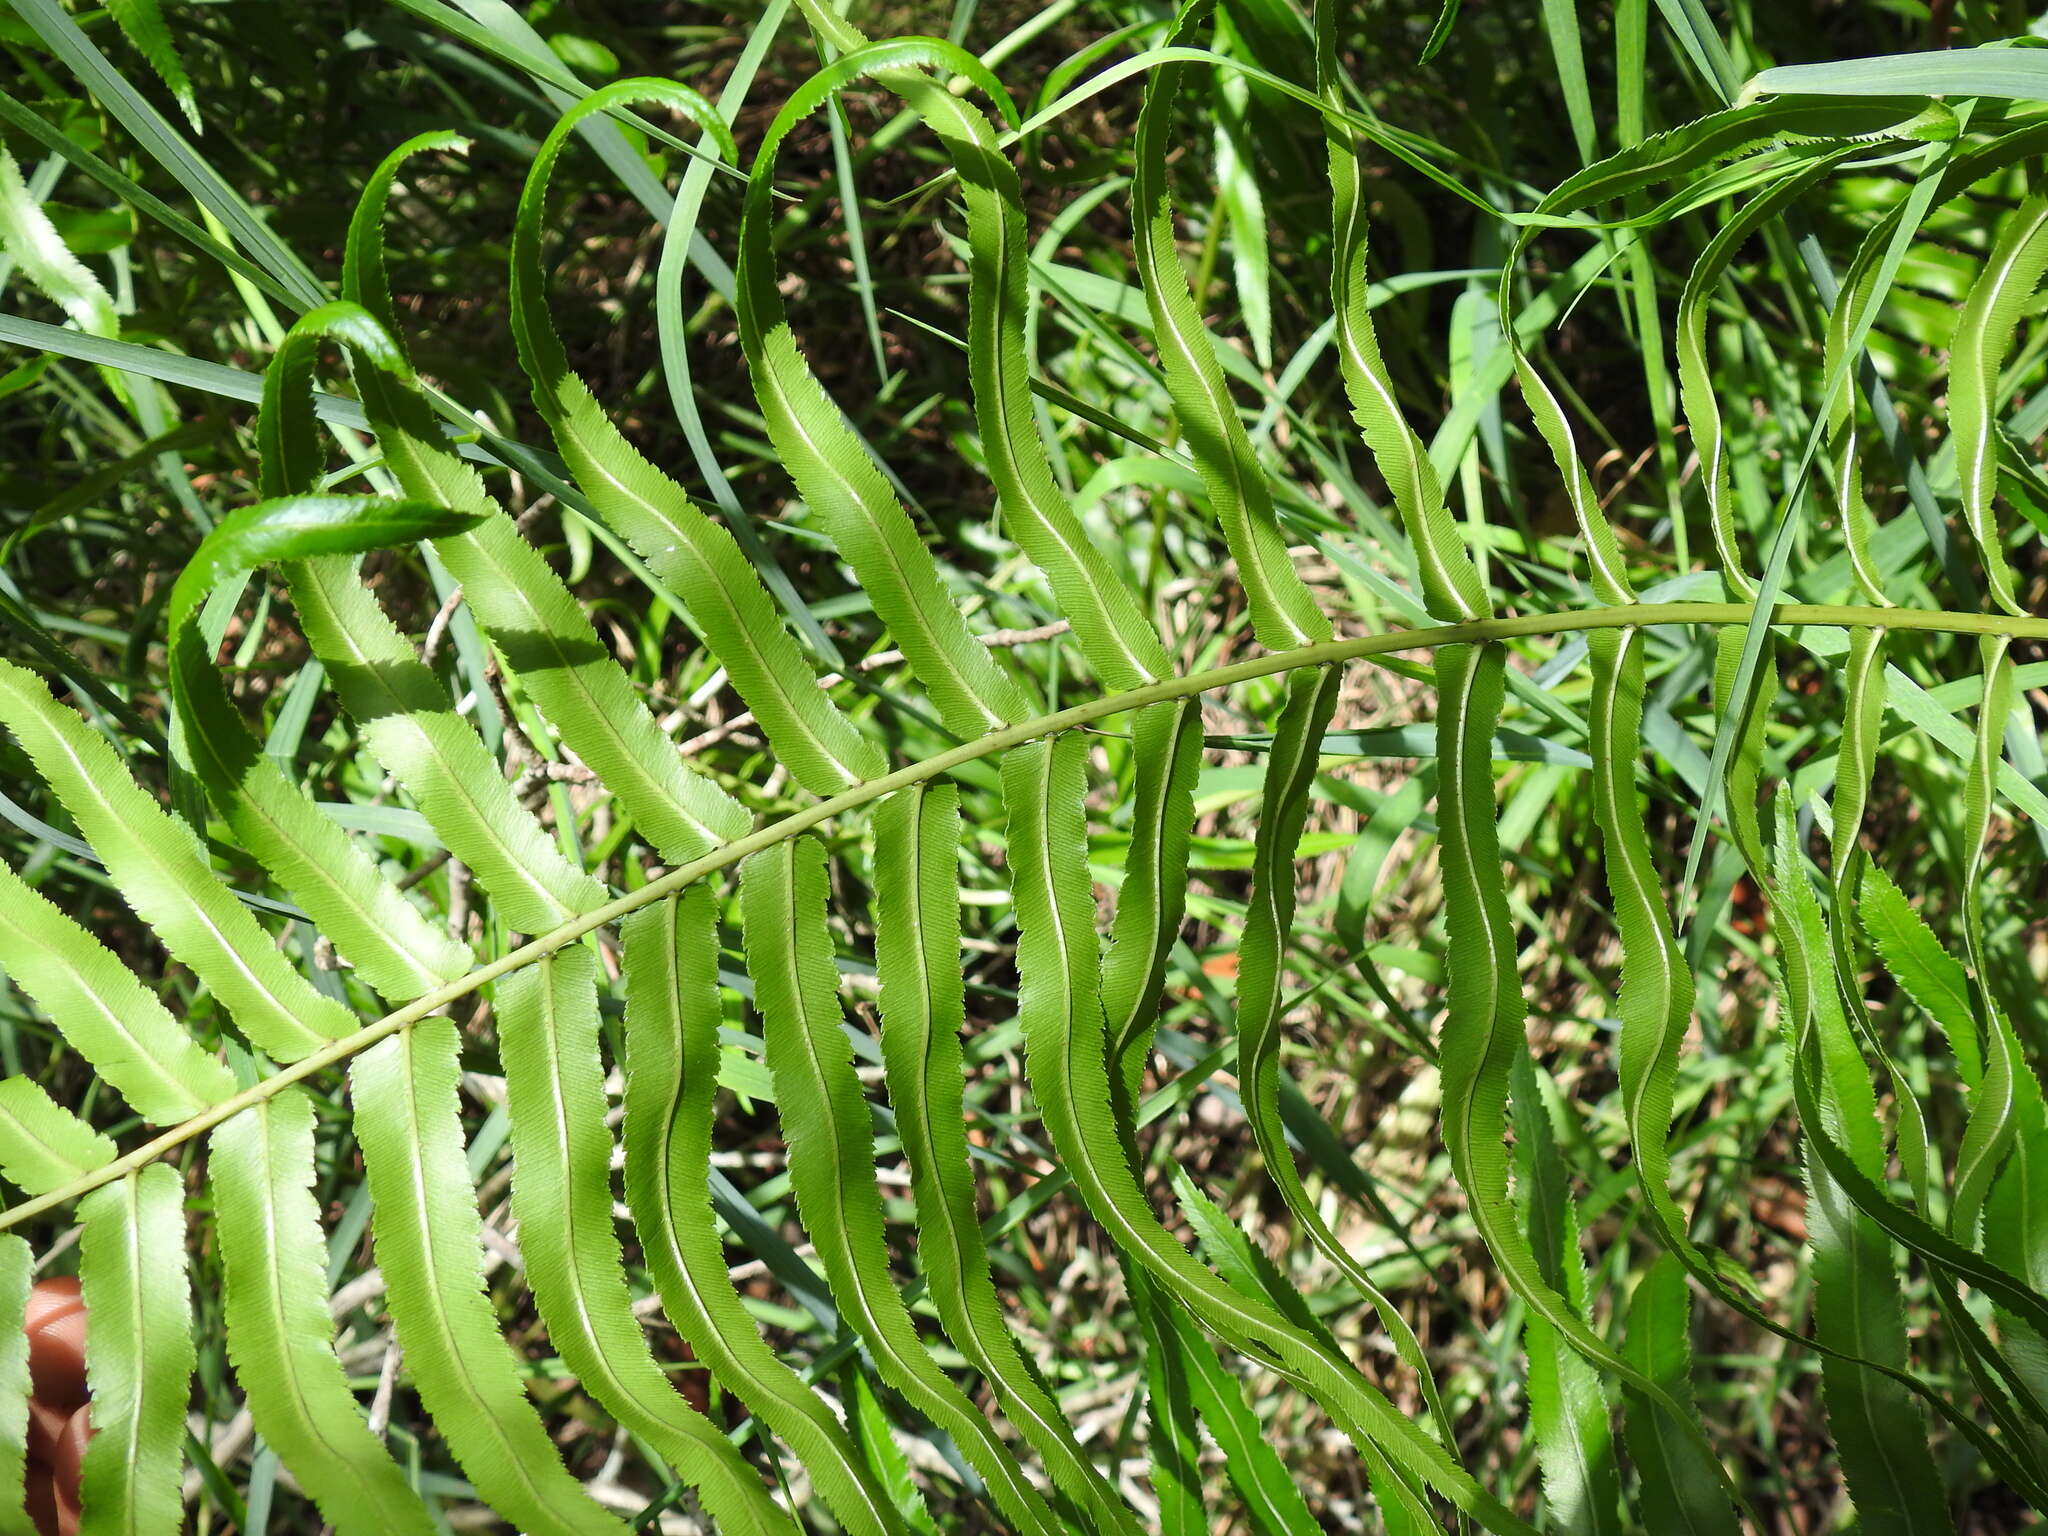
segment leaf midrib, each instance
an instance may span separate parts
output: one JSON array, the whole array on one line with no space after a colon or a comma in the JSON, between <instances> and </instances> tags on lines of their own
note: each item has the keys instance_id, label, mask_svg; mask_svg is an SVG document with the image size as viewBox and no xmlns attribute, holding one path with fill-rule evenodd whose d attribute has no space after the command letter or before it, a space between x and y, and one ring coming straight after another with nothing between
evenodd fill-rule
<instances>
[{"instance_id":1,"label":"leaf midrib","mask_svg":"<svg viewBox=\"0 0 2048 1536\"><path fill-rule=\"evenodd\" d=\"M762 849L773 847L852 809L997 753L1142 707L1304 668L1453 645L1606 629L1696 624L1720 627L1749 624L1755 610L1747 603L1637 603L1398 630L1275 652L1092 699L1058 712L1005 727L801 809L690 860L638 889L580 915L299 1060L78 1180L0 1212L1 1233L161 1158L187 1141L322 1070L348 1059L508 974ZM1788 603L1777 605L1769 622L1775 627L1847 627L2048 640L2048 618L1954 611Z\"/></svg>"}]
</instances>

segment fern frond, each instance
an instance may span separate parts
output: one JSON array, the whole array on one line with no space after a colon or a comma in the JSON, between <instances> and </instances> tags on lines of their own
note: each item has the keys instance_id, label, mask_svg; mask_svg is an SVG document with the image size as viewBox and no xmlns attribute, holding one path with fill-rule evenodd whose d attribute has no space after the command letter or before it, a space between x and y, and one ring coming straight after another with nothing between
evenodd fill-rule
<instances>
[{"instance_id":1,"label":"fern frond","mask_svg":"<svg viewBox=\"0 0 2048 1536\"><path fill-rule=\"evenodd\" d=\"M112 1165L117 1149L113 1141L52 1100L46 1090L26 1077L16 1075L0 1079L0 1171L12 1183L34 1195L46 1195Z\"/></svg>"},{"instance_id":2,"label":"fern frond","mask_svg":"<svg viewBox=\"0 0 2048 1536\"><path fill-rule=\"evenodd\" d=\"M440 530L449 520L434 508L358 498L284 495L233 514L208 536L175 590L171 629L173 696L180 714L175 746L213 804L247 850L258 857L372 985L389 997L407 1000L459 976L474 963L466 947L432 925L383 876L369 854L319 811L264 750L235 710L205 642L199 607L221 579L267 561L266 546L310 553L314 543L328 542L334 551L314 558L347 562L345 553Z\"/></svg>"},{"instance_id":3,"label":"fern frond","mask_svg":"<svg viewBox=\"0 0 2048 1536\"><path fill-rule=\"evenodd\" d=\"M625 1526L590 1499L564 1467L521 1383L514 1356L500 1333L482 1282L480 1217L464 1156L457 1102L458 1037L452 1024L436 1018L402 1031L354 1058L350 1075L356 1129L375 1206L372 1231L394 1329L416 1388L455 1456L482 1496L524 1530L554 1536L618 1536Z\"/></svg>"},{"instance_id":4,"label":"fern frond","mask_svg":"<svg viewBox=\"0 0 2048 1536\"><path fill-rule=\"evenodd\" d=\"M1998 374L2025 305L2048 272L2048 199L2030 198L2004 225L1958 316L1951 348L1949 410L1965 519L1977 543L1994 600L2008 613L2022 612L2013 589L2013 575L1993 509L1997 475L1995 426Z\"/></svg>"},{"instance_id":5,"label":"fern frond","mask_svg":"<svg viewBox=\"0 0 2048 1536\"><path fill-rule=\"evenodd\" d=\"M919 41L873 43L843 57L789 97L757 150L741 221L736 310L740 335L771 438L798 491L832 537L950 730L966 739L1016 722L1030 713L1022 690L973 639L905 511L832 400L817 382L795 339L776 279L770 237L771 194L778 153L791 132L843 85L866 74L919 66L945 46Z\"/></svg>"},{"instance_id":6,"label":"fern frond","mask_svg":"<svg viewBox=\"0 0 2048 1536\"><path fill-rule=\"evenodd\" d=\"M177 1527L182 1517L181 1469L189 1382L195 1362L182 1183L172 1169L160 1164L128 1173L81 1200L80 1287L87 1318L86 1353L93 1433L83 1459L81 1536L151 1536Z\"/></svg>"},{"instance_id":7,"label":"fern frond","mask_svg":"<svg viewBox=\"0 0 2048 1536\"><path fill-rule=\"evenodd\" d=\"M1293 566L1263 470L1259 467L1179 258L1167 172L1168 139L1174 101L1188 63L1175 59L1161 63L1148 79L1136 131L1133 191L1134 251L1175 413L1239 569L1260 643L1273 650L1317 643L1330 637L1331 626ZM1214 0L1188 0L1167 32L1165 47L1181 47L1210 16Z\"/></svg>"},{"instance_id":8,"label":"fern frond","mask_svg":"<svg viewBox=\"0 0 2048 1536\"><path fill-rule=\"evenodd\" d=\"M365 1422L335 1353L326 1303L325 1255L312 1188L315 1174L314 1115L308 1096L298 1089L272 1098L217 1128L210 1141L209 1167L221 1220L220 1239L226 1282L223 1304L235 1372L270 1444L341 1536L373 1536L373 1532L425 1536L434 1526L403 1474Z\"/></svg>"},{"instance_id":9,"label":"fern frond","mask_svg":"<svg viewBox=\"0 0 2048 1536\"><path fill-rule=\"evenodd\" d=\"M383 245L468 141L448 132L400 144L367 179L348 224L339 302L52 0L15 0L26 31L204 208L219 240L42 118L0 97L0 119L54 156L29 178L0 150L0 262L65 313L71 327L0 316L58 358L0 382L45 390L115 447L5 543L10 571L147 464L192 515L198 539L129 640L133 679L92 676L113 626L53 618L14 575L0 609L29 662L0 661L0 723L37 783L0 812L39 851L0 873L0 964L30 1002L0 1035L0 1338L13 1337L37 1266L17 1232L76 1206L96 1435L86 1455L84 1528L147 1534L183 1521L186 1414L241 1400L267 1454L235 1519L254 1527L275 1486L346 1536L440 1530L445 1496L537 1536L619 1536L677 1506L746 1536L933 1533L963 1520L1036 1536L1204 1536L1222 1487L1258 1536L1302 1536L1349 1509L1317 1506L1266 1405L1349 1441L1356 1494L1396 1536L1439 1530L1733 1533L1749 1493L1778 1490L1717 1446L1721 1414L1701 1417L1689 1337L1692 1295L1787 1346L1780 1392L1818 1391L1855 1522L1900 1536L1942 1536L1988 1480L2048 1505L2048 1106L2006 980L2023 847L1997 824L2048 811L2026 700L2048 672L1996 496L2043 522L2022 446L2048 421L2006 359L2042 351L2027 332L2048 249L2039 199L2018 200L1980 273L1957 275L1955 212L2013 188L2048 140L2038 107L1874 95L1896 71L1795 74L1843 95L1756 97L1648 137L1642 83L1622 70L1620 149L1592 164L1587 69L1556 6L1542 34L1558 52L1578 169L1550 190L1380 117L1343 68L1348 9L1192 1L1079 52L1025 105L997 65L1068 13L1060 7L978 56L956 40L869 38L825 0L792 0L821 61L772 111L742 112L788 5L773 0L716 108L693 88L649 77L588 89L546 38L499 1L400 0L482 71L515 70L559 115L537 128L510 230L511 331L530 396L560 458L520 442L409 357ZM959 258L965 391L928 399L984 480L965 541L927 526L881 449L904 397L876 297L845 99L871 92L897 117L870 141L924 126L938 249ZM548 204L582 137L666 229L654 285L663 364L716 507L698 503L578 375L549 309ZM48 193L69 170L223 262L274 344L262 379L120 334L133 275L109 288ZM1421 1237L1287 1062L1298 1017L1341 1017L1439 1074L1440 1161L1413 1197L1441 1236ZM1009 156L1103 93L1140 81L1130 178L1128 264L1073 262L1066 251L1123 183L1099 182L1033 236L1032 192ZM1733 1064L1753 1067L1759 1139L1796 1110L1805 1174L1807 1296L1715 1221ZM798 341L808 209L788 185L820 112L868 348L883 375L873 403L827 392L837 361ZM1023 1224L1068 1199L1121 1276L1121 1356L1042 1360L1072 1323L1012 1306ZM1517 1391L1474 1392L1466 1355L1435 1353L1342 1198L1354 1197L1433 1273L1449 1261L1488 1273L1453 1309L1501 1307L1491 1365ZM335 1343L332 1290L368 1224L413 1425L387 1448ZM759 417L730 401L736 433L795 497L778 513L740 495L760 476L727 480L684 367L685 340L729 314ZM1578 439L1621 432L1560 340L1591 334L1612 286L1661 441L1612 476ZM1159 1119L1197 1104L1239 1108L1272 1190L1269 1237L1201 1184ZM259 405L256 501L203 499L171 453L243 450L219 416L172 430L160 384ZM1959 877L1953 957L1870 854L1903 783L1907 820ZM1411 254L1435 233L1405 173L1479 220L1472 265L1369 279L1374 200ZM1922 466L1881 385L1908 352L1950 346L1947 446ZM1451 400L1433 444L1402 404L1428 398L1399 295L1450 282ZM1569 952L1520 904L1589 815L1601 853ZM1435 698L1435 726L1333 730L1348 667L1370 661ZM1971 586L1938 515L1950 465L1994 612L1920 604L1934 569ZM0 1481L23 1475L32 1444L20 1342L0 1343ZM1841 282L1793 225L1808 199L1864 198ZM154 3L111 12L189 113L197 106ZM1183 262L1182 144L1218 148L1198 261ZM1718 559L1696 570L1684 521L1681 406ZM1814 729L1778 658L1814 657L1846 705ZM769 1168L741 1193L722 1171L736 1095ZM281 694L268 743L244 715L272 656L311 658ZM1215 263L1240 271L1246 348L1210 335ZM721 175L741 188L735 272L699 220ZM1425 954L1379 942L1393 848ZM1531 290L1545 232L1593 235L1601 246ZM1679 44L1732 96L1730 59L1685 5ZM1727 1004L1774 955L1778 1034ZM1524 973L1557 959L1586 1009L1533 1008ZM1875 426L1917 515L1895 516L1861 458ZM850 592L799 594L778 566L785 536ZM1917 82L2023 77L2008 58L1913 65ZM1300 863L1351 840L1334 896L1297 897ZM1804 264L1818 296L1752 312L1749 291ZM871 938L879 1040L842 1006ZM1332 302L1292 334L1274 308L1306 273ZM593 539L650 594L593 599ZM518 1262L487 1283L507 1165ZM1617 61L1648 59L1649 8L1617 14ZM423 646L405 596L422 565L442 602ZM1716 224L1689 272L1657 264L1688 222ZM1329 182L1329 208L1274 195L1268 172ZM223 666L238 597L261 572L259 617ZM835 680L900 665L878 711ZM1981 675L1918 683L1973 640ZM1002 1099L982 1085L1021 1040L1023 1072ZM692 161L671 200L645 146ZM1158 523L1121 538L1117 508L1150 497ZM461 1090L497 1100L466 1146ZM1504 340L1473 330L1503 252L1495 301ZM685 318L683 264L717 301ZM1063 369L1099 352L1106 397ZM1692 836L1682 876L1664 868L1663 837ZM714 725L679 748L674 728L700 706ZM81 925L117 895L139 919ZM1808 807L1832 850L1809 868ZM1497 397L1518 377L1529 434ZM1332 758L1374 759L1370 777L1329 772Z\"/></svg>"},{"instance_id":10,"label":"fern frond","mask_svg":"<svg viewBox=\"0 0 2048 1536\"><path fill-rule=\"evenodd\" d=\"M1637 1371L1684 1405L1692 1434L1661 1405L1624 1385L1626 1444L1641 1479L1641 1515L1647 1528L1694 1530L1702 1536L1734 1536L1739 1528L1723 1492L1718 1468L1700 1451L1693 1398L1690 1305L1684 1268L1676 1257L1668 1255L1650 1265L1629 1300L1623 1348Z\"/></svg>"},{"instance_id":11,"label":"fern frond","mask_svg":"<svg viewBox=\"0 0 2048 1536\"><path fill-rule=\"evenodd\" d=\"M0 1236L0 1486L7 1491L0 1495L0 1532L7 1536L33 1536L34 1530L21 1495L15 1491L25 1487L31 1391L30 1348L26 1325L33 1282L33 1254L25 1238L11 1234Z\"/></svg>"},{"instance_id":12,"label":"fern frond","mask_svg":"<svg viewBox=\"0 0 2048 1536\"><path fill-rule=\"evenodd\" d=\"M0 968L35 999L63 1035L147 1121L173 1125L229 1097L236 1090L232 1074L200 1048L152 993L106 948L8 868L0 867Z\"/></svg>"},{"instance_id":13,"label":"fern frond","mask_svg":"<svg viewBox=\"0 0 2048 1536\"><path fill-rule=\"evenodd\" d=\"M514 332L540 408L578 481L601 516L624 535L652 570L680 596L768 737L804 787L824 796L883 772L883 755L827 700L734 538L627 442L568 364L543 302L540 244L551 172L572 131L589 115L621 106L656 103L684 111L708 131L727 158L737 157L722 119L693 91L651 80L624 81L594 93L561 117L533 160L515 227L511 271Z\"/></svg>"},{"instance_id":14,"label":"fern frond","mask_svg":"<svg viewBox=\"0 0 2048 1536\"><path fill-rule=\"evenodd\" d=\"M919 1253L941 1321L954 1345L994 1388L1011 1422L1042 1458L1054 1484L1104 1531L1136 1532L1131 1514L1083 1451L1005 1321L977 1219L975 1192L966 1136L960 1031L964 1024L964 990L958 968L960 929L957 869L961 825L955 792L917 785L882 803L875 820L877 909L876 964L881 991L882 1045L887 1081L921 1219Z\"/></svg>"},{"instance_id":15,"label":"fern frond","mask_svg":"<svg viewBox=\"0 0 2048 1536\"><path fill-rule=\"evenodd\" d=\"M887 1255L880 1202L869 1172L875 1160L867 1106L856 1078L836 996L837 980L825 918L824 847L813 839L797 838L755 855L743 865L741 891L748 959L764 1024L767 1055L790 1143L790 1171L798 1205L842 1313L865 1343L883 1379L958 1444L1004 1517L1022 1530L1054 1534L1059 1523L983 1414L943 1375L926 1351L887 1273Z\"/></svg>"},{"instance_id":16,"label":"fern frond","mask_svg":"<svg viewBox=\"0 0 2048 1536\"><path fill-rule=\"evenodd\" d=\"M250 913L215 876L191 828L171 817L137 784L107 741L51 699L41 678L9 662L0 661L0 720L24 748L117 880L122 896L226 1006L247 1038L275 1060L292 1061L354 1031L354 1020L340 1005L320 994L279 954Z\"/></svg>"},{"instance_id":17,"label":"fern frond","mask_svg":"<svg viewBox=\"0 0 2048 1536\"><path fill-rule=\"evenodd\" d=\"M796 1451L836 1519L859 1536L895 1535L904 1529L888 1494L878 1485L831 1409L763 1342L728 1273L709 1192L711 1135L719 1053L716 912L710 887L701 885L635 912L623 926L626 1008L625 1195L667 1317L721 1383Z\"/></svg>"},{"instance_id":18,"label":"fern frond","mask_svg":"<svg viewBox=\"0 0 2048 1536\"><path fill-rule=\"evenodd\" d=\"M626 1427L649 1442L703 1500L723 1531L788 1534L796 1529L722 1434L686 1404L651 1356L631 1307L613 1222L610 1176L612 1141L606 1132L594 957L586 946L562 950L500 983L497 1000L515 1159L513 1202L523 1238L527 1277L555 1348L586 1390Z\"/></svg>"}]
</instances>

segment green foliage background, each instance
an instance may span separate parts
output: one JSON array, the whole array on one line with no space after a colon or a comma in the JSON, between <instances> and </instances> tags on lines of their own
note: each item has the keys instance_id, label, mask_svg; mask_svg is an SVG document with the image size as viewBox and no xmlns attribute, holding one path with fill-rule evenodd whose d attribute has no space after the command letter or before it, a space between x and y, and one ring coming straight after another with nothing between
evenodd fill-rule
<instances>
[{"instance_id":1,"label":"green foliage background","mask_svg":"<svg viewBox=\"0 0 2048 1536\"><path fill-rule=\"evenodd\" d=\"M714 7L579 0L7 5L0 93L0 841L0 1169L24 1197L0 1217L0 1312L39 1274L86 1273L101 1438L86 1473L89 1531L620 1529L989 1530L2026 1531L2048 1488L2048 1126L2041 647L2045 65L2020 6L1473 3L1464 9L1092 3ZM0 1359L0 1470L20 1452L24 1365ZM1028 126L999 138L995 78Z\"/></svg>"}]
</instances>

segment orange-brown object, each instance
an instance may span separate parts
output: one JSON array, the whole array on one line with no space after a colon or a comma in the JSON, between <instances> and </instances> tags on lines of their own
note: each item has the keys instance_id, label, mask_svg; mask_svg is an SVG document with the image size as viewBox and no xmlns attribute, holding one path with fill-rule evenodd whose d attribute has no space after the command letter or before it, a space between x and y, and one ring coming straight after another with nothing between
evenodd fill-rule
<instances>
[{"instance_id":1,"label":"orange-brown object","mask_svg":"<svg viewBox=\"0 0 2048 1536\"><path fill-rule=\"evenodd\" d=\"M32 1386L27 1446L26 1494L28 1511L42 1536L75 1536L79 1524L81 1464L90 1429L85 1370L85 1311L76 1279L59 1278L40 1281L34 1286L26 1312Z\"/></svg>"}]
</instances>

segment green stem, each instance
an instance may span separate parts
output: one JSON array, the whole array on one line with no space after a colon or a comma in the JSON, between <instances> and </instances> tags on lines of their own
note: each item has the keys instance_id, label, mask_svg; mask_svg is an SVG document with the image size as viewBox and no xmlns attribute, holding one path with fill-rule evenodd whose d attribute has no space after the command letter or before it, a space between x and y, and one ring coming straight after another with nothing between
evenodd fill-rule
<instances>
[{"instance_id":1,"label":"green stem","mask_svg":"<svg viewBox=\"0 0 2048 1536\"><path fill-rule=\"evenodd\" d=\"M1017 746L1152 704L1295 670L1442 646L1584 631L1684 624L1723 626L1749 623L1751 606L1727 603L1660 603L1522 615L1343 639L1281 651L1111 694L971 740L788 815L664 874L634 891L583 914L310 1054L72 1183L0 1213L0 1231L8 1230L153 1162L223 1122L476 991L485 985L732 864L869 802ZM1997 614L1851 606L1779 604L1772 615L1774 625L1915 631L2048 640L2048 619Z\"/></svg>"}]
</instances>

